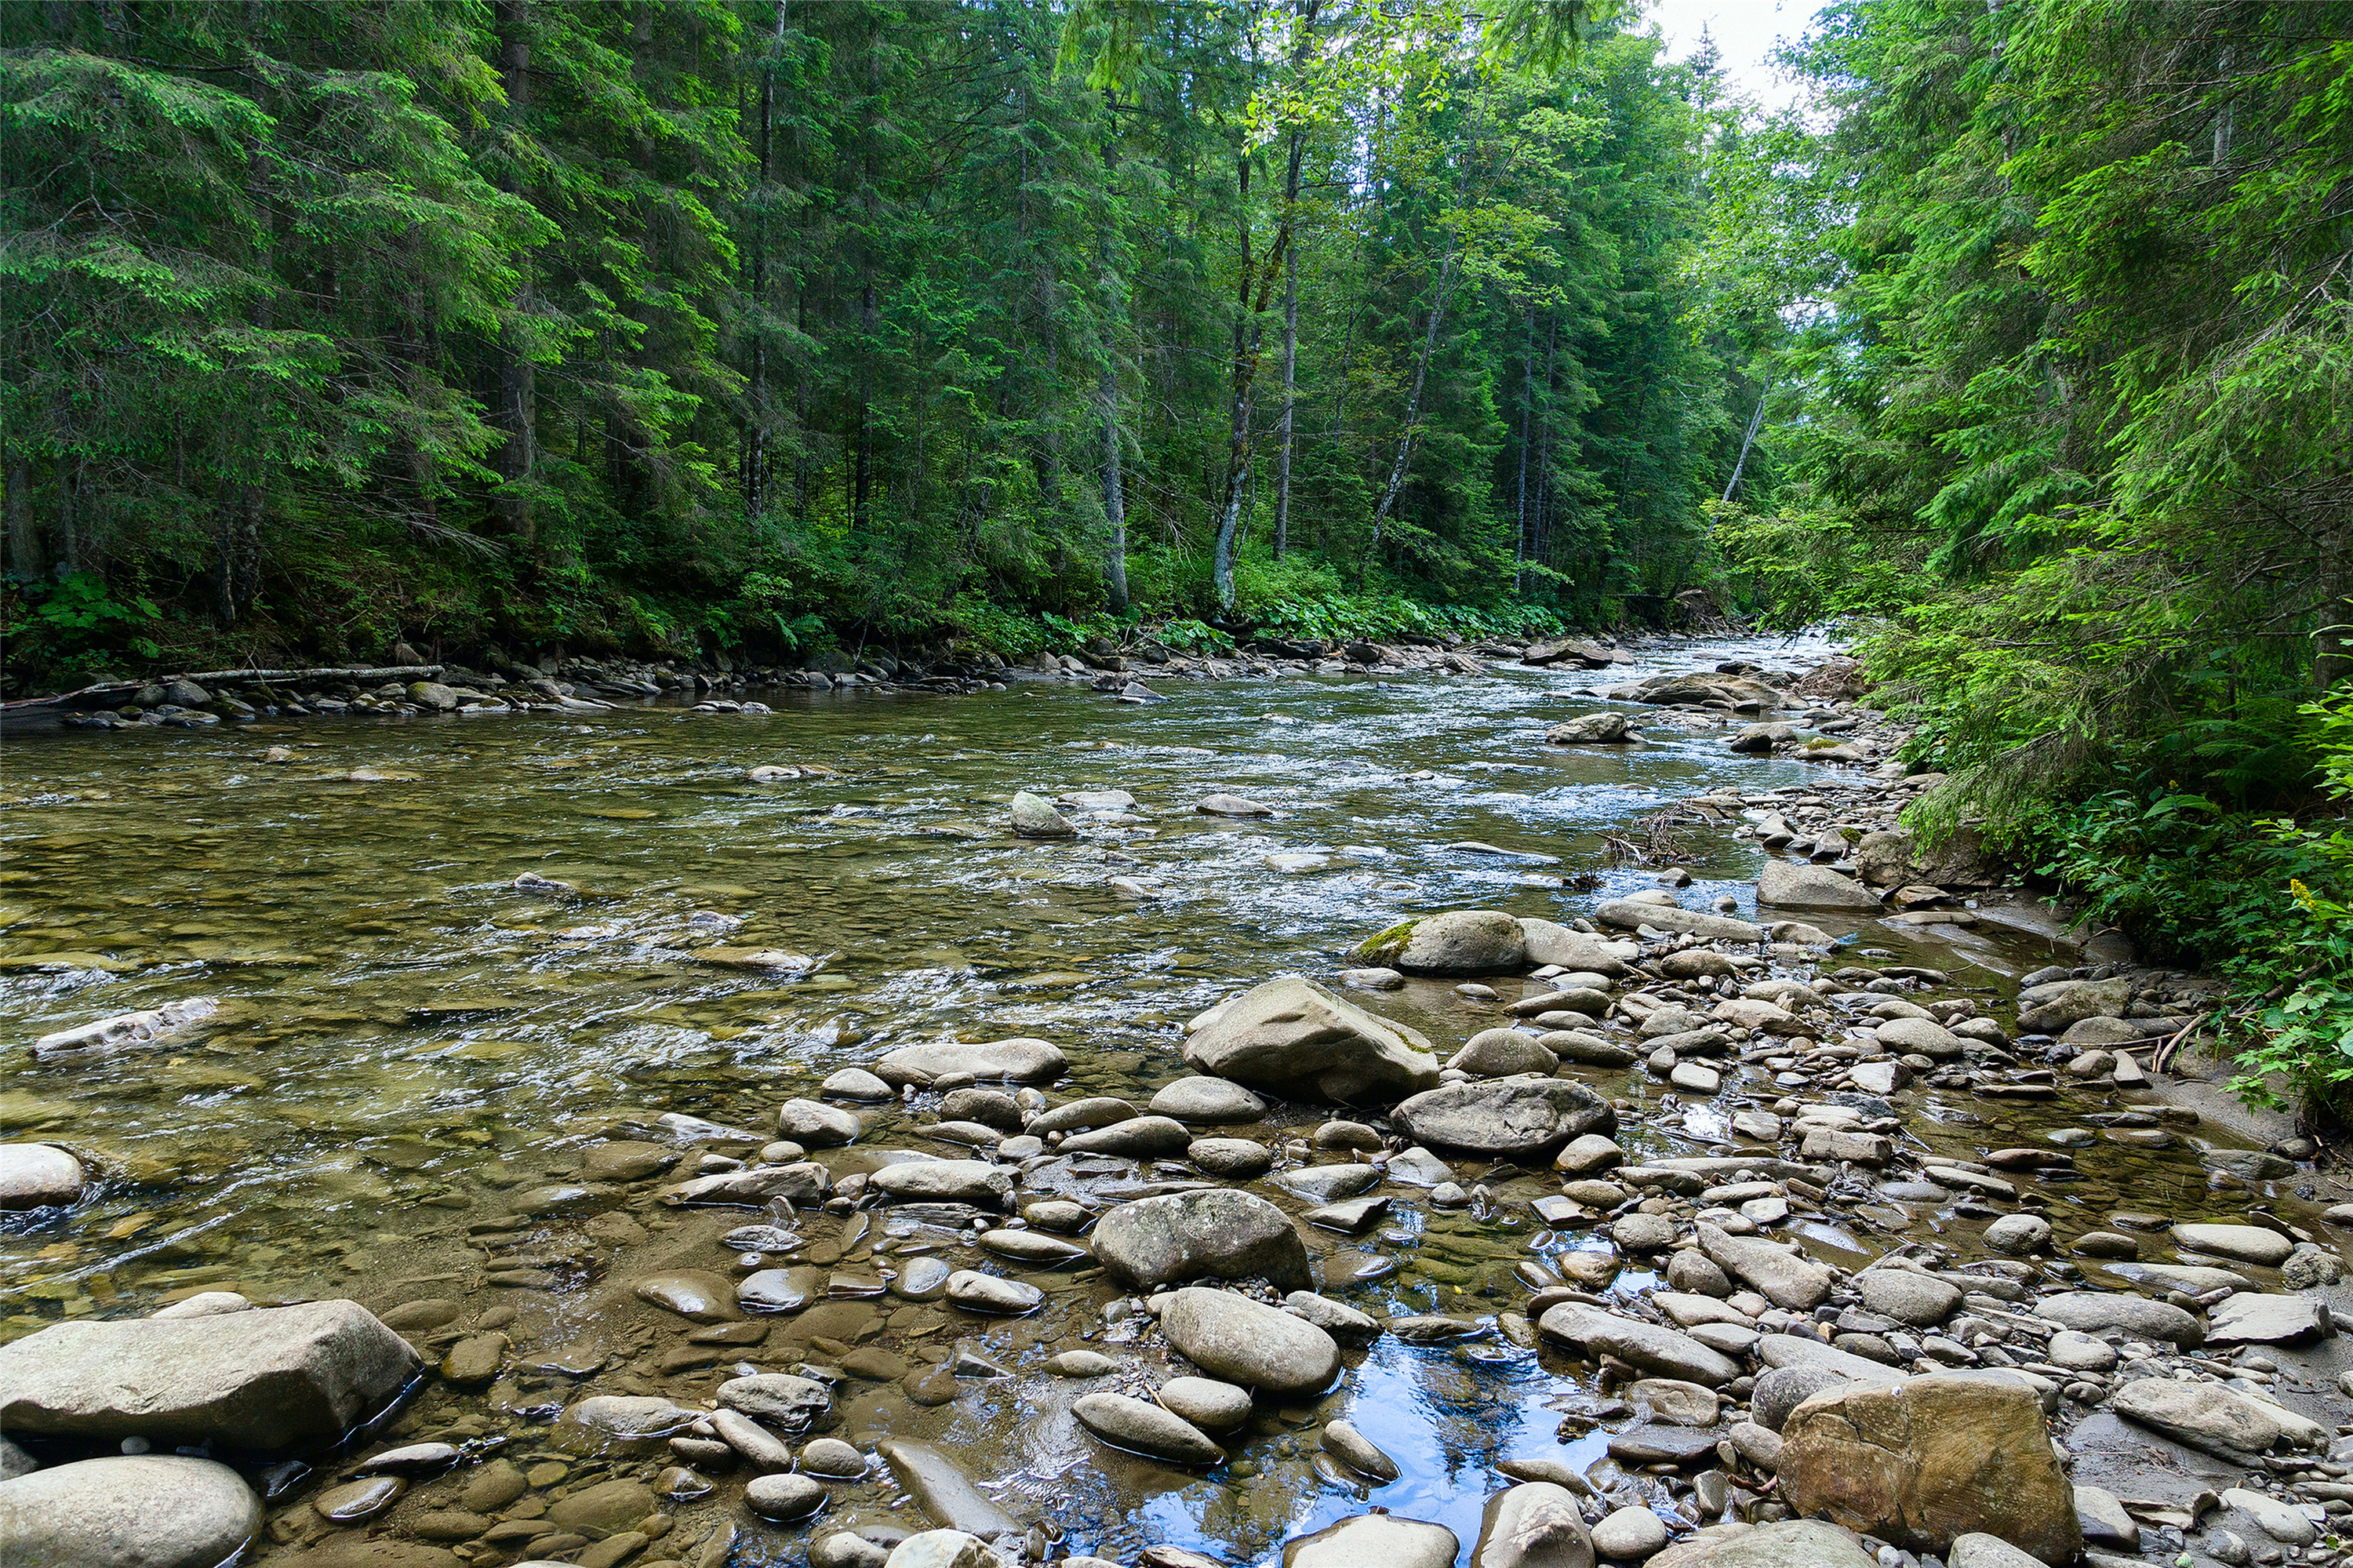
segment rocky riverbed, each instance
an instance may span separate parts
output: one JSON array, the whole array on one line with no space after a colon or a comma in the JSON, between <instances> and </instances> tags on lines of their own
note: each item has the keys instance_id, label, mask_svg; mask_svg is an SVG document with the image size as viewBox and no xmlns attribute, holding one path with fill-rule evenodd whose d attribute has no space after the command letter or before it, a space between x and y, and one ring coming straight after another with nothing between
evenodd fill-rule
<instances>
[{"instance_id":1,"label":"rocky riverbed","mask_svg":"<svg viewBox=\"0 0 2353 1568\"><path fill-rule=\"evenodd\" d=\"M1310 683L1262 715L1141 705L1124 736L1024 711L1018 736L873 736L685 764L667 734L596 770L591 826L672 857L744 845L727 871L655 874L616 847L514 861L549 823L465 793L523 757L354 747L253 769L271 735L186 736L208 751L150 779L190 820L174 864L63 896L112 852L96 753L57 753L20 817L5 961L23 1054L1 1110L0 1239L15 1281L0 1371L0 1541L42 1563L409 1568L992 1565L996 1561L1686 1568L2335 1561L2353 1507L2338 1192L2293 1139L2265 1146L2185 1105L2152 1061L2199 1011L2200 980L2053 948L1968 842L1926 855L1894 820L1918 789L1835 664L1730 645L1605 675L1522 674L1395 690ZM1112 737L1117 770L1023 762L1039 789L968 793L1020 746L1081 756ZM321 936L233 914L237 899L330 913L301 867L343 892ZM920 757L955 790L882 799L884 769ZM786 818L709 819L776 788L818 791ZM843 805L902 820L844 845L821 836ZM1474 762L1529 772L1512 788L1464 789Z\"/></svg>"}]
</instances>

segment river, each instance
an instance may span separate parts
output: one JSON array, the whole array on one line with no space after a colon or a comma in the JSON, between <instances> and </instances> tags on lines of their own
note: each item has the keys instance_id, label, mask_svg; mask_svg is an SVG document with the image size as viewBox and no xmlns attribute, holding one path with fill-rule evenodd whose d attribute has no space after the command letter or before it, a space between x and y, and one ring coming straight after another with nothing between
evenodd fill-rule
<instances>
[{"instance_id":1,"label":"river","mask_svg":"<svg viewBox=\"0 0 2353 1568\"><path fill-rule=\"evenodd\" d=\"M771 1129L779 1102L911 1039L1044 1037L1071 1058L1053 1097L1148 1095L1179 1075L1183 1021L1239 988L1292 969L1329 980L1349 946L1403 915L1472 906L1566 918L1656 881L1652 868L1610 865L1603 842L1681 795L1822 788L1838 775L1787 758L1730 756L1721 729L1657 728L1640 748L1546 747L1544 725L1600 705L1577 689L1732 658L1799 669L1827 655L1819 641L1662 641L1606 675L1501 666L1486 676L1170 683L1145 706L1047 681L958 697L881 690L776 695L766 716L648 705L583 717L327 722L49 736L9 747L0 876L0 1007L13 1059L0 1099L0 1138L69 1144L100 1179L76 1207L0 1218L0 1340L73 1317L137 1314L199 1289L236 1289L259 1302L349 1295L381 1311L423 1297L512 1313L515 1361L488 1391L427 1384L401 1418L405 1436L451 1432L547 1467L551 1496L655 1464L552 1451L535 1415L587 1389L709 1398L720 1356L678 1353L682 1323L629 1295L629 1282L656 1268L727 1266L715 1238L746 1213L664 1209L639 1181L609 1205L626 1229L517 1216L516 1195L575 1179L583 1149L604 1138L659 1139L663 1112ZM836 1433L865 1447L886 1432L936 1441L1018 1515L1051 1520L1071 1550L1124 1558L1161 1542L1243 1563L1366 1505L1298 1434L1345 1414L1406 1473L1370 1501L1475 1538L1490 1466L1512 1455L1593 1459L1597 1438L1560 1446L1561 1404L1588 1389L1564 1362L1495 1337L1426 1346L1388 1338L1323 1402L1260 1409L1229 1465L1203 1476L1102 1448L1057 1414L1069 1394L1040 1363L1103 1328L1101 1276L1038 1273L1047 1308L1001 1322L883 1297L776 1321L749 1362L776 1371L828 1355L812 1338L882 1351L909 1375L844 1383ZM1493 1209L1440 1211L1410 1192L1366 1235L1314 1235L1327 1290L1366 1311L1490 1318L1525 1295L1514 1265L1573 1240L1546 1233L1514 1194L1552 1189L1523 1176L1498 1184ZM2083 1176L2052 1200L2062 1233L2093 1228L2127 1191L2143 1208L2207 1195L2195 1148L2081 1148ZM1951 971L1951 992L2000 1000L2058 949L2023 935L1933 940L1873 926L1861 949ZM101 1016L206 996L223 1007L207 1026L161 1044L34 1061L33 1039ZM1139 812L1064 842L1019 841L1002 827L1017 790L1128 789ZM810 1529L751 1520L726 1477L715 1496L673 1507L675 1546L733 1520L737 1563L797 1561ZM1419 980L1366 1003L1430 1034L1442 1054L1500 1015L1442 980ZM2060 1108L1983 1104L1921 1118L1918 1136L1959 1153L2058 1126ZM1642 1074L1593 1072L1604 1093L1630 1096L1629 1150L1705 1153L1709 1108L1657 1117ZM1727 894L1754 911L1755 843L1720 832L1698 839L1685 907ZM883 1476L837 1492L819 1530L911 1520L904 1494ZM857 1146L820 1156L844 1172L870 1148L926 1147L916 1104L870 1108ZM275 1499L264 1563L327 1532L307 1503L332 1464ZM1014 1374L964 1380L945 1404L909 1396L931 1361L962 1345ZM713 943L821 959L797 977L713 966L693 956ZM1801 1239L1850 1267L1886 1240L1818 1222ZM869 1266L940 1241L893 1224L845 1255ZM1264 821L1201 816L1192 803L1221 790L1272 805ZM1256 1138L1303 1137L1328 1109L1286 1105ZM532 1286L487 1284L486 1263L532 1254ZM818 765L816 777L754 784L759 764ZM375 1521L396 1536L430 1488ZM527 873L574 891L518 888Z\"/></svg>"}]
</instances>

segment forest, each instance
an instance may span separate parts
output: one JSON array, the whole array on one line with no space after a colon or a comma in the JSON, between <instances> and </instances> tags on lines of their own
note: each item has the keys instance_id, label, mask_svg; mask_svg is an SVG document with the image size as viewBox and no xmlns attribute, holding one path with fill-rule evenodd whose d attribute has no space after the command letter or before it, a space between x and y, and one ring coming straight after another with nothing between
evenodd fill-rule
<instances>
[{"instance_id":1,"label":"forest","mask_svg":"<svg viewBox=\"0 0 2353 1568\"><path fill-rule=\"evenodd\" d=\"M837 634L894 644L956 634L1014 649L1092 618L1264 624L1372 616L1364 629L1652 619L1706 574L1707 517L1736 461L1770 303L1715 288L1704 267L1710 162L1737 142L1704 70L1662 63L1653 38L1586 26L1562 0L1411 5L933 4L406 0L398 4L59 4L5 11L8 565L29 632L65 652L201 640L343 660L392 644L569 643L776 655Z\"/></svg>"},{"instance_id":2,"label":"forest","mask_svg":"<svg viewBox=\"0 0 2353 1568\"><path fill-rule=\"evenodd\" d=\"M1678 625L1696 612L1847 630L1883 702L1920 725L1912 760L1951 776L1921 825L1971 820L2159 953L2245 965L2250 1012L2293 1070L2353 1083L2353 5L2204 0L1838 0L1783 50L1804 101L1769 113L1728 89L1704 49L1672 61L1640 9L1549 0L427 0L246 5L52 0L0 8L0 378L11 690L111 670L551 647L775 661L835 642L1032 652L1150 623L1173 643L1217 648L1253 633L1441 637Z\"/></svg>"}]
</instances>

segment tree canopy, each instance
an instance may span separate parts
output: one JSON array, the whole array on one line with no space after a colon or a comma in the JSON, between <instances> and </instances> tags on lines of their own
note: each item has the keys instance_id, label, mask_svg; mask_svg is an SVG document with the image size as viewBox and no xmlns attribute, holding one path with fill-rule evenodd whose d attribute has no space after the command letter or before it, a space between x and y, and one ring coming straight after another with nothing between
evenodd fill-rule
<instances>
[{"instance_id":1,"label":"tree canopy","mask_svg":"<svg viewBox=\"0 0 2353 1568\"><path fill-rule=\"evenodd\" d=\"M0 281L9 594L22 656L68 663L122 657L121 626L153 609L142 640L342 659L413 641L789 652L810 638L1036 640L1041 615L1369 630L1655 618L1715 569L1704 504L1724 488L1753 405L1754 319L1731 331L1704 314L1712 152L1733 122L1701 67L1665 63L1655 38L1562 0L290 0L268 5L96 1L0 9Z\"/></svg>"}]
</instances>

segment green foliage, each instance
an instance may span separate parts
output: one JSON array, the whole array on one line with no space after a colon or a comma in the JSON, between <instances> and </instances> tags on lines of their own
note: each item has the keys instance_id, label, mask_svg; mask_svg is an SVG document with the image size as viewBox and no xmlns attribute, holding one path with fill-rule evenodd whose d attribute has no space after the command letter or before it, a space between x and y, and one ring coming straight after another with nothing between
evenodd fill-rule
<instances>
[{"instance_id":1,"label":"green foliage","mask_svg":"<svg viewBox=\"0 0 2353 1568\"><path fill-rule=\"evenodd\" d=\"M53 582L10 583L5 601L0 601L0 635L15 645L28 641L48 660L66 669L99 668L110 652L120 650L140 659L154 659L160 651L152 634L163 612L143 595L118 600L100 577L79 572Z\"/></svg>"},{"instance_id":2,"label":"green foliage","mask_svg":"<svg viewBox=\"0 0 2353 1568\"><path fill-rule=\"evenodd\" d=\"M1766 308L1707 273L1709 137L1729 125L1702 77L1575 2L1175 8L1157 0L979 7L860 0L788 8L746 0L452 0L332 7L154 2L0 7L0 467L12 573L156 585L162 656L339 657L421 636L456 655L498 643L793 657L821 641L919 648L955 636L1032 652L1118 606L1207 651L1261 614L1368 635L1451 635L1649 614L1716 569L1700 503L1724 482ZM1107 450L1123 482L1127 593L1116 594ZM18 674L52 663L61 643L27 637L8 650ZM1296 271L1296 335L1281 304Z\"/></svg>"}]
</instances>

